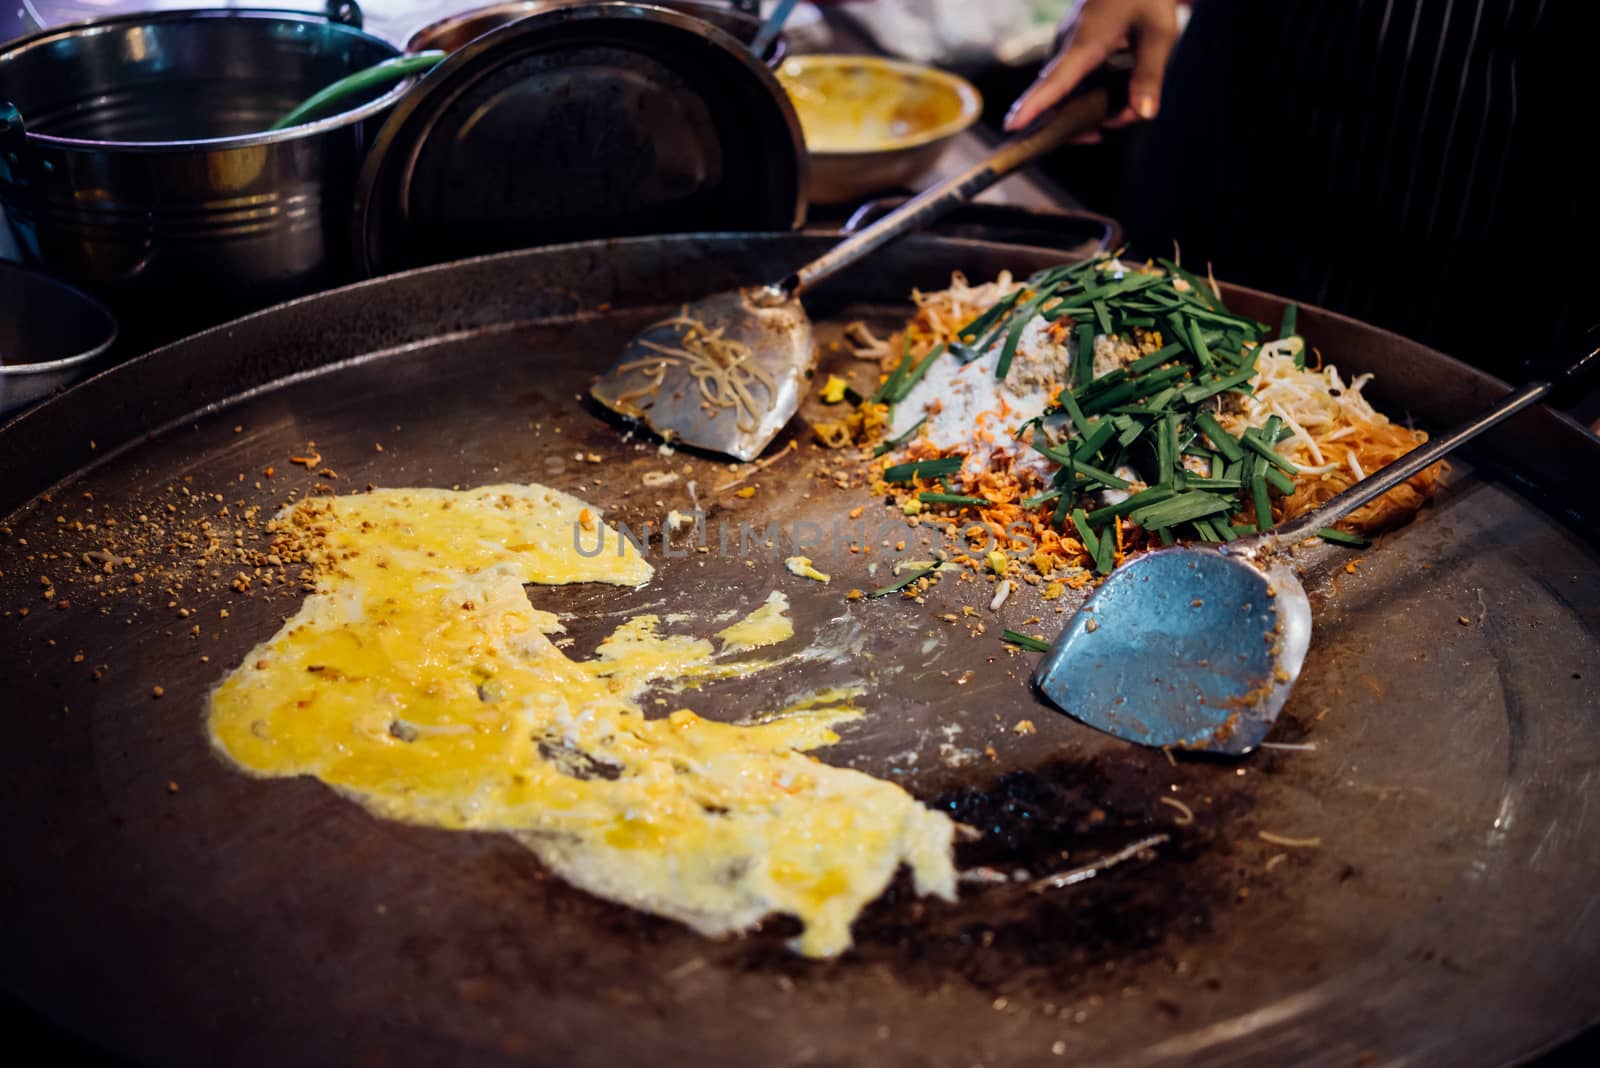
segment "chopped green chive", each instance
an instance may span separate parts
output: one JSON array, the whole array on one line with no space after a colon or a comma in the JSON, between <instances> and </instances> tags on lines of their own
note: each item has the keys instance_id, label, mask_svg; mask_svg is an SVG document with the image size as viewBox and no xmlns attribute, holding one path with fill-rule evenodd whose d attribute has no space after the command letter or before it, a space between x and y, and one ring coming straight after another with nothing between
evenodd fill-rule
<instances>
[{"instance_id":1,"label":"chopped green chive","mask_svg":"<svg viewBox=\"0 0 1600 1068\"><path fill-rule=\"evenodd\" d=\"M1137 398L1155 394L1172 382L1192 373L1190 368L1179 365L1158 370L1144 376L1135 384L1133 395Z\"/></svg>"},{"instance_id":2,"label":"chopped green chive","mask_svg":"<svg viewBox=\"0 0 1600 1068\"><path fill-rule=\"evenodd\" d=\"M1238 440L1224 429L1211 413L1202 411L1195 416L1195 425L1211 442L1227 461L1235 462L1241 459L1244 454Z\"/></svg>"},{"instance_id":3,"label":"chopped green chive","mask_svg":"<svg viewBox=\"0 0 1600 1068\"><path fill-rule=\"evenodd\" d=\"M1096 572L1100 574L1108 574L1114 569L1115 563L1116 537L1115 531L1109 529L1101 535L1099 545L1094 555Z\"/></svg>"},{"instance_id":4,"label":"chopped green chive","mask_svg":"<svg viewBox=\"0 0 1600 1068\"><path fill-rule=\"evenodd\" d=\"M1074 332L1073 373L1073 386L1080 388L1087 386L1093 378L1095 327L1091 324L1083 324L1076 327Z\"/></svg>"},{"instance_id":5,"label":"chopped green chive","mask_svg":"<svg viewBox=\"0 0 1600 1068\"><path fill-rule=\"evenodd\" d=\"M919 580L943 570L948 566L943 561L929 567L917 570L889 585L875 589L865 595L869 598L881 598L901 591Z\"/></svg>"},{"instance_id":6,"label":"chopped green chive","mask_svg":"<svg viewBox=\"0 0 1600 1068\"><path fill-rule=\"evenodd\" d=\"M873 456L878 457L903 445L914 438L918 431L926 424L928 417L925 415L906 431L899 436L881 443L874 448Z\"/></svg>"},{"instance_id":7,"label":"chopped green chive","mask_svg":"<svg viewBox=\"0 0 1600 1068\"><path fill-rule=\"evenodd\" d=\"M1284 307L1278 333L1278 339L1285 339L1296 335L1298 310L1297 303L1290 302Z\"/></svg>"},{"instance_id":8,"label":"chopped green chive","mask_svg":"<svg viewBox=\"0 0 1600 1068\"><path fill-rule=\"evenodd\" d=\"M1175 358L1184 351L1184 345L1175 343L1170 344L1127 365L1126 372L1131 375L1136 375L1155 368Z\"/></svg>"},{"instance_id":9,"label":"chopped green chive","mask_svg":"<svg viewBox=\"0 0 1600 1068\"><path fill-rule=\"evenodd\" d=\"M895 367L879 386L869 399L873 403L883 402L893 395L910 370L912 361L910 337L908 333L904 338L901 359Z\"/></svg>"},{"instance_id":10,"label":"chopped green chive","mask_svg":"<svg viewBox=\"0 0 1600 1068\"><path fill-rule=\"evenodd\" d=\"M1202 331L1191 327L1190 335L1194 345L1195 354L1202 367L1208 371L1214 368L1216 361L1207 345Z\"/></svg>"},{"instance_id":11,"label":"chopped green chive","mask_svg":"<svg viewBox=\"0 0 1600 1068\"><path fill-rule=\"evenodd\" d=\"M943 504L984 507L991 506L992 502L982 497L949 493L931 492L920 492L917 500L927 504Z\"/></svg>"},{"instance_id":12,"label":"chopped green chive","mask_svg":"<svg viewBox=\"0 0 1600 1068\"><path fill-rule=\"evenodd\" d=\"M1272 527L1273 521L1267 483L1264 474L1257 474L1251 478L1252 501L1254 509L1256 526L1258 530L1267 530Z\"/></svg>"},{"instance_id":13,"label":"chopped green chive","mask_svg":"<svg viewBox=\"0 0 1600 1068\"><path fill-rule=\"evenodd\" d=\"M1052 512L1051 523L1057 527L1063 527L1076 495L1070 491L1061 493Z\"/></svg>"},{"instance_id":14,"label":"chopped green chive","mask_svg":"<svg viewBox=\"0 0 1600 1068\"><path fill-rule=\"evenodd\" d=\"M1278 454L1272 447L1265 443L1255 430L1246 431L1242 439L1242 443L1272 465L1289 474L1298 474L1299 468Z\"/></svg>"},{"instance_id":15,"label":"chopped green chive","mask_svg":"<svg viewBox=\"0 0 1600 1068\"><path fill-rule=\"evenodd\" d=\"M1158 485L1170 485L1173 479L1176 453L1176 440L1174 416L1169 413L1162 418L1157 430L1157 468L1159 472Z\"/></svg>"},{"instance_id":16,"label":"chopped green chive","mask_svg":"<svg viewBox=\"0 0 1600 1068\"><path fill-rule=\"evenodd\" d=\"M1018 315L1008 332L1006 339L995 368L995 376L997 380L1003 381L1008 373L1018 347L1022 333L1029 320L1023 315Z\"/></svg>"},{"instance_id":17,"label":"chopped green chive","mask_svg":"<svg viewBox=\"0 0 1600 1068\"><path fill-rule=\"evenodd\" d=\"M1104 300L1094 300L1091 305L1096 319L1102 333L1109 336L1115 333L1109 310Z\"/></svg>"},{"instance_id":18,"label":"chopped green chive","mask_svg":"<svg viewBox=\"0 0 1600 1068\"><path fill-rule=\"evenodd\" d=\"M937 478L956 473L961 470L965 458L961 456L952 456L943 458L906 462L889 467L884 473L884 481L892 483L905 483L917 478Z\"/></svg>"},{"instance_id":19,"label":"chopped green chive","mask_svg":"<svg viewBox=\"0 0 1600 1068\"><path fill-rule=\"evenodd\" d=\"M924 377L932 365L946 350L946 344L940 343L905 377L892 395L888 397L889 404L897 404L903 400Z\"/></svg>"},{"instance_id":20,"label":"chopped green chive","mask_svg":"<svg viewBox=\"0 0 1600 1068\"><path fill-rule=\"evenodd\" d=\"M1069 463L1072 470L1089 478L1108 488L1122 490L1130 488L1130 482L1100 468L1069 456Z\"/></svg>"},{"instance_id":21,"label":"chopped green chive","mask_svg":"<svg viewBox=\"0 0 1600 1068\"><path fill-rule=\"evenodd\" d=\"M1093 396L1085 405L1085 409L1090 415L1108 411L1114 411L1126 401L1133 399L1135 391L1138 387L1138 381L1130 380L1118 384Z\"/></svg>"},{"instance_id":22,"label":"chopped green chive","mask_svg":"<svg viewBox=\"0 0 1600 1068\"><path fill-rule=\"evenodd\" d=\"M1091 527L1087 516L1082 508L1072 510L1071 518L1075 528L1086 550L1091 557L1097 557L1099 552L1099 538ZM1115 537L1109 531L1107 537Z\"/></svg>"},{"instance_id":23,"label":"chopped green chive","mask_svg":"<svg viewBox=\"0 0 1600 1068\"><path fill-rule=\"evenodd\" d=\"M1094 431L1082 440L1072 451L1073 459L1088 459L1100 452L1109 441L1117 433L1117 428L1111 420L1101 420L1096 423Z\"/></svg>"},{"instance_id":24,"label":"chopped green chive","mask_svg":"<svg viewBox=\"0 0 1600 1068\"><path fill-rule=\"evenodd\" d=\"M1023 290L1018 290L997 302L958 331L957 336L963 343L969 346L975 345L981 337L997 324L1017 303L1021 298Z\"/></svg>"},{"instance_id":25,"label":"chopped green chive","mask_svg":"<svg viewBox=\"0 0 1600 1068\"><path fill-rule=\"evenodd\" d=\"M1292 495L1295 491L1293 480L1276 468L1269 466L1264 473L1267 480L1281 495Z\"/></svg>"},{"instance_id":26,"label":"chopped green chive","mask_svg":"<svg viewBox=\"0 0 1600 1068\"><path fill-rule=\"evenodd\" d=\"M1174 526L1200 518L1230 511L1234 506L1231 500L1220 495L1203 491L1188 491L1179 493L1172 498L1136 510L1128 515L1131 521L1148 530Z\"/></svg>"},{"instance_id":27,"label":"chopped green chive","mask_svg":"<svg viewBox=\"0 0 1600 1068\"><path fill-rule=\"evenodd\" d=\"M1198 383L1185 389L1183 395L1185 401L1190 404L1197 404L1218 394L1236 389L1247 384L1256 373L1253 359L1249 366L1237 372L1215 379Z\"/></svg>"},{"instance_id":28,"label":"chopped green chive","mask_svg":"<svg viewBox=\"0 0 1600 1068\"><path fill-rule=\"evenodd\" d=\"M1244 489L1244 484L1242 480L1235 478L1204 478L1191 475L1187 480L1188 488L1212 491L1238 491Z\"/></svg>"},{"instance_id":29,"label":"chopped green chive","mask_svg":"<svg viewBox=\"0 0 1600 1068\"><path fill-rule=\"evenodd\" d=\"M1080 436L1087 437L1091 432L1089 423L1085 413L1071 389L1063 389L1057 396L1057 402L1068 414Z\"/></svg>"},{"instance_id":30,"label":"chopped green chive","mask_svg":"<svg viewBox=\"0 0 1600 1068\"><path fill-rule=\"evenodd\" d=\"M1355 548L1367 548L1372 543L1367 538L1329 527L1321 529L1317 536L1330 543Z\"/></svg>"},{"instance_id":31,"label":"chopped green chive","mask_svg":"<svg viewBox=\"0 0 1600 1068\"><path fill-rule=\"evenodd\" d=\"M1010 629L1005 629L1002 634L1002 641L1035 652L1048 652L1051 648L1050 644L1042 640Z\"/></svg>"},{"instance_id":32,"label":"chopped green chive","mask_svg":"<svg viewBox=\"0 0 1600 1068\"><path fill-rule=\"evenodd\" d=\"M1097 526L1109 519L1126 515L1142 507L1170 499L1176 495L1176 491L1168 487L1155 486L1132 495L1122 502L1089 512L1087 517L1091 525Z\"/></svg>"}]
</instances>

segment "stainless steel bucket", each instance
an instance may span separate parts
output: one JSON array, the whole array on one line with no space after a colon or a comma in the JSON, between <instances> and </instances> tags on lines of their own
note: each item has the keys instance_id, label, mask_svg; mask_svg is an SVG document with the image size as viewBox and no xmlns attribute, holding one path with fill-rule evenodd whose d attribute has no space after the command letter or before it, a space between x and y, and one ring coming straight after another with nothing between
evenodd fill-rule
<instances>
[{"instance_id":1,"label":"stainless steel bucket","mask_svg":"<svg viewBox=\"0 0 1600 1068\"><path fill-rule=\"evenodd\" d=\"M399 54L396 47L334 18L284 12L208 10L122 16L40 32L0 49L0 101L14 104L8 116L0 102L0 203L24 259L105 298L127 325L146 324L145 335L169 335L343 281L350 276L351 218L355 181L375 120L408 90L406 84L373 96L328 119L274 133L261 132L302 100L342 76ZM360 12L346 2L338 8L356 23Z\"/></svg>"}]
</instances>

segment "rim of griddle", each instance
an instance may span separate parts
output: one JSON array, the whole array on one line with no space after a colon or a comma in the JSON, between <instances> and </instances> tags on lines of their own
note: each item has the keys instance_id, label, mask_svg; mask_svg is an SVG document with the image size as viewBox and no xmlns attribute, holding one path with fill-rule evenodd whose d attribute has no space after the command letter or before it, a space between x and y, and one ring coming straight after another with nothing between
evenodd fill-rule
<instances>
[{"instance_id":1,"label":"rim of griddle","mask_svg":"<svg viewBox=\"0 0 1600 1068\"><path fill-rule=\"evenodd\" d=\"M490 254L405 270L285 302L193 334L99 372L0 424L0 519L25 511L42 494L167 429L300 377L376 350L328 351L325 358L287 371L274 367L226 376L230 388L213 396L196 396L176 385L215 360L208 343L277 318L288 324L307 321L316 311L343 306L350 322L359 322L361 310L395 291L460 272L501 267L512 278L517 264L585 254L599 257L667 242L691 242L709 252L735 253L755 243L799 246L821 252L835 239L831 234L811 232L687 233L577 242ZM1600 544L1600 485L1571 474L1600 463L1600 440L1566 414L1542 406L1524 412L1468 451L1477 465L1495 473L1593 543ZM1475 403L1485 408L1510 388L1505 382L1443 353L1352 317L1302 303L1302 310L1415 349L1419 355L1442 363L1457 380L1469 382ZM1015 250L1018 255L1069 257L1058 248L921 234L902 243L955 252ZM1222 282L1231 299L1283 301L1270 293ZM422 329L404 345L438 340L445 331ZM848 275L818 292L850 290ZM135 397L147 400L139 415L129 411ZM1539 471L1538 459L1556 470ZM508 323L476 324L469 330Z\"/></svg>"}]
</instances>

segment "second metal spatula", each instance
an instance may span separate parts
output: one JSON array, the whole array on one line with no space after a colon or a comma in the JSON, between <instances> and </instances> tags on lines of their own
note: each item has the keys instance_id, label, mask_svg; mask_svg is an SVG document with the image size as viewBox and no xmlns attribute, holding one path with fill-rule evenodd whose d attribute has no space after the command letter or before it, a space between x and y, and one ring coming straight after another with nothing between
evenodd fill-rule
<instances>
[{"instance_id":1,"label":"second metal spatula","mask_svg":"<svg viewBox=\"0 0 1600 1068\"><path fill-rule=\"evenodd\" d=\"M1311 511L1267 533L1219 546L1182 545L1151 552L1119 567L1070 620L1036 670L1034 684L1055 705L1091 727L1141 745L1244 755L1261 743L1275 723L1303 666L1312 634L1311 604L1283 550L1319 532L1434 464L1471 439L1545 398L1556 387L1569 388L1600 368L1600 349L1591 337L1582 356L1553 375L1529 383L1475 419L1415 449Z\"/></svg>"},{"instance_id":2,"label":"second metal spatula","mask_svg":"<svg viewBox=\"0 0 1600 1068\"><path fill-rule=\"evenodd\" d=\"M595 400L622 415L639 420L666 439L749 461L757 457L794 415L817 358L810 320L800 299L811 288L891 242L938 219L1014 171L1081 134L1094 130L1123 106L1131 57L1118 53L1095 76L1032 129L1000 146L982 162L936 185L779 282L719 294L688 304L679 313L650 326L630 343L612 368L590 388Z\"/></svg>"}]
</instances>

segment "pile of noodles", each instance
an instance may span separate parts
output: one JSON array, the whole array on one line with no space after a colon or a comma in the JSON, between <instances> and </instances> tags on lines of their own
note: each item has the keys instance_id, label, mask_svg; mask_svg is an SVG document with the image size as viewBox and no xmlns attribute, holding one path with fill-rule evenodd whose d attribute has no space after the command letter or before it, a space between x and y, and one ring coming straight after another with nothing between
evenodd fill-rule
<instances>
[{"instance_id":1,"label":"pile of noodles","mask_svg":"<svg viewBox=\"0 0 1600 1068\"><path fill-rule=\"evenodd\" d=\"M1251 382L1253 393L1242 397L1239 409L1220 418L1230 432L1263 425L1275 414L1294 432L1277 449L1300 468L1293 494L1278 500L1279 519L1293 518L1315 508L1427 440L1427 434L1393 422L1367 402L1362 392L1373 376L1362 374L1346 383L1335 365L1298 367L1295 363L1303 342L1295 338L1265 344L1257 357L1257 375ZM1360 532L1374 532L1395 526L1413 516L1437 490L1446 466L1437 464L1353 513L1340 526Z\"/></svg>"},{"instance_id":2,"label":"pile of noodles","mask_svg":"<svg viewBox=\"0 0 1600 1068\"><path fill-rule=\"evenodd\" d=\"M1362 392L1373 377L1364 373L1346 383L1336 366L1308 358L1306 367L1296 366L1306 344L1298 336L1264 344L1257 356L1257 376L1250 381L1253 393L1230 397L1217 418L1234 435L1248 427L1262 427L1276 414L1294 435L1278 444L1278 450L1300 468L1294 493L1275 501L1275 517L1280 521L1306 513L1427 440L1426 434L1391 421L1368 402ZM941 341L954 340L960 328L1023 284L1004 272L995 281L974 286L958 272L947 290L912 294L918 313L905 328L919 354ZM1355 512L1338 526L1355 532L1372 533L1395 526L1413 516L1434 494L1447 468L1439 463ZM858 355L894 361L898 348L889 341L864 334L856 340ZM1011 501L1002 493L989 499Z\"/></svg>"}]
</instances>

